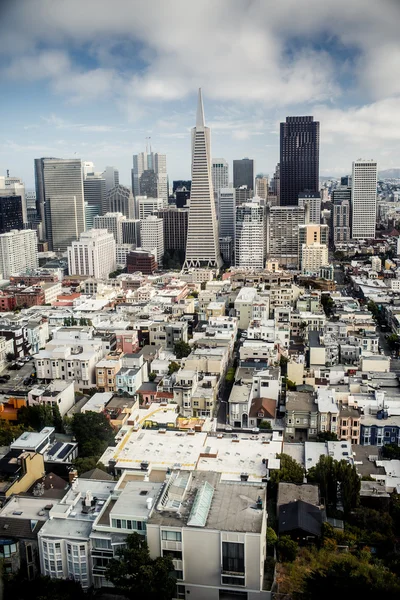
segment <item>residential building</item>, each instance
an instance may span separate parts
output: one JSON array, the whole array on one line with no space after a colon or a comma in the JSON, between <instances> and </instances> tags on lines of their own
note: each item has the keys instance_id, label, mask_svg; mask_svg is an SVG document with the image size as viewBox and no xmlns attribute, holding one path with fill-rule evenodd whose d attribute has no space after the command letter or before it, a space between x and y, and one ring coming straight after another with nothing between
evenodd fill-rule
<instances>
[{"instance_id":1,"label":"residential building","mask_svg":"<svg viewBox=\"0 0 400 600\"><path fill-rule=\"evenodd\" d=\"M28 333L26 327L22 323L14 324L8 319L5 318L0 320L0 337L7 339L6 345L8 350L10 348L9 341L12 340L13 346L11 351L14 353L15 358L23 357L30 352L31 348L28 339Z\"/></svg>"},{"instance_id":2,"label":"residential building","mask_svg":"<svg viewBox=\"0 0 400 600\"><path fill-rule=\"evenodd\" d=\"M253 201L236 207L235 238L235 266L244 268L255 269L263 269L265 264L266 254L266 240L265 217L265 212L264 208L260 206L258 202Z\"/></svg>"},{"instance_id":3,"label":"residential building","mask_svg":"<svg viewBox=\"0 0 400 600\"><path fill-rule=\"evenodd\" d=\"M107 278L109 274L116 270L116 245L114 236L105 229L92 229L92 230L82 233L79 240L72 243L72 246L68 248L68 267L70 275L84 275L93 277L97 279Z\"/></svg>"},{"instance_id":4,"label":"residential building","mask_svg":"<svg viewBox=\"0 0 400 600\"><path fill-rule=\"evenodd\" d=\"M132 219L136 218L135 203L134 198L130 189L121 185L116 185L107 192L106 201L106 206L107 210L103 212L121 213L128 219Z\"/></svg>"},{"instance_id":5,"label":"residential building","mask_svg":"<svg viewBox=\"0 0 400 600\"><path fill-rule=\"evenodd\" d=\"M13 495L26 493L36 481L44 476L45 472L43 455L33 451L26 450L17 445L18 440L11 445L11 449L0 460L0 499L3 507L5 500Z\"/></svg>"},{"instance_id":6,"label":"residential building","mask_svg":"<svg viewBox=\"0 0 400 600\"><path fill-rule=\"evenodd\" d=\"M286 122L280 124L280 206L298 206L299 192L319 192L319 122L314 121L313 116L286 117Z\"/></svg>"},{"instance_id":7,"label":"residential building","mask_svg":"<svg viewBox=\"0 0 400 600\"><path fill-rule=\"evenodd\" d=\"M0 271L3 279L7 279L12 275L28 269L34 269L38 267L37 233L33 230L14 230L0 235Z\"/></svg>"},{"instance_id":8,"label":"residential building","mask_svg":"<svg viewBox=\"0 0 400 600\"><path fill-rule=\"evenodd\" d=\"M360 444L382 447L381 446L389 444L400 446L400 420L398 416L389 416L388 411L386 410L378 410L375 414L375 411L369 410L368 412L360 417Z\"/></svg>"},{"instance_id":9,"label":"residential building","mask_svg":"<svg viewBox=\"0 0 400 600\"><path fill-rule=\"evenodd\" d=\"M299 241L299 226L305 224L305 211L304 207L288 206L275 206L267 208L267 254L269 258L276 258L281 265L288 267L297 267L298 263Z\"/></svg>"},{"instance_id":10,"label":"residential building","mask_svg":"<svg viewBox=\"0 0 400 600\"><path fill-rule=\"evenodd\" d=\"M330 231L332 240L334 244L342 242L349 242L351 238L351 229L350 225L351 221L350 217L351 215L351 188L339 188L332 191L332 205L331 231Z\"/></svg>"},{"instance_id":11,"label":"residential building","mask_svg":"<svg viewBox=\"0 0 400 600\"><path fill-rule=\"evenodd\" d=\"M127 273L133 273L140 272L145 275L152 275L157 268L157 261L155 255L151 252L145 250L141 248L137 248L127 256Z\"/></svg>"},{"instance_id":12,"label":"residential building","mask_svg":"<svg viewBox=\"0 0 400 600\"><path fill-rule=\"evenodd\" d=\"M107 166L102 174L102 178L104 178L106 183L106 193L107 195L109 191L115 187L119 186L119 172L115 167L111 166ZM108 211L103 211L106 212Z\"/></svg>"},{"instance_id":13,"label":"residential building","mask_svg":"<svg viewBox=\"0 0 400 600\"><path fill-rule=\"evenodd\" d=\"M352 239L362 239L375 238L377 197L377 163L372 160L360 160L353 162L351 195L352 207Z\"/></svg>"},{"instance_id":14,"label":"residential building","mask_svg":"<svg viewBox=\"0 0 400 600\"><path fill-rule=\"evenodd\" d=\"M96 387L102 392L114 392L118 389L116 383L116 377L122 366L122 361L119 353L114 353L101 360L96 366Z\"/></svg>"},{"instance_id":15,"label":"residential building","mask_svg":"<svg viewBox=\"0 0 400 600\"><path fill-rule=\"evenodd\" d=\"M354 445L361 443L360 439L361 429L360 430L361 414L357 409L347 406L340 406L339 423L337 434L339 439L347 441ZM364 430L362 435L366 438L369 437ZM365 443L369 444L370 440ZM367 433L371 433L369 429Z\"/></svg>"},{"instance_id":16,"label":"residential building","mask_svg":"<svg viewBox=\"0 0 400 600\"><path fill-rule=\"evenodd\" d=\"M138 219L143 220L149 216L153 215L158 211L164 208L164 203L163 199L158 197L136 196L135 199L137 204L138 214Z\"/></svg>"},{"instance_id":17,"label":"residential building","mask_svg":"<svg viewBox=\"0 0 400 600\"><path fill-rule=\"evenodd\" d=\"M82 168L81 159L46 159L41 159L43 172L45 227L46 236L51 250L65 252L69 244L74 240L78 239L79 235L85 230L85 213Z\"/></svg>"},{"instance_id":18,"label":"residential building","mask_svg":"<svg viewBox=\"0 0 400 600\"><path fill-rule=\"evenodd\" d=\"M265 201L269 200L268 199L268 192L269 184L268 177L261 175L257 175L255 179L255 196L260 198Z\"/></svg>"},{"instance_id":19,"label":"residential building","mask_svg":"<svg viewBox=\"0 0 400 600\"><path fill-rule=\"evenodd\" d=\"M299 225L298 239L299 249L298 248L299 263L301 268L304 273L306 272L303 268L303 252L307 252L307 264L304 268L314 265L318 265L309 273L316 275L319 271L320 267L328 264L329 227L327 225L311 224ZM312 250L308 251L309 247Z\"/></svg>"},{"instance_id":20,"label":"residential building","mask_svg":"<svg viewBox=\"0 0 400 600\"><path fill-rule=\"evenodd\" d=\"M157 216L163 219L164 251L185 251L186 247L189 209L171 206L157 211Z\"/></svg>"},{"instance_id":21,"label":"residential building","mask_svg":"<svg viewBox=\"0 0 400 600\"><path fill-rule=\"evenodd\" d=\"M42 405L57 406L62 417L75 405L75 392L73 382L69 382L61 380L55 380L47 385L38 385L32 388L28 393L28 397L29 405Z\"/></svg>"},{"instance_id":22,"label":"residential building","mask_svg":"<svg viewBox=\"0 0 400 600\"><path fill-rule=\"evenodd\" d=\"M301 206L307 207L306 212L307 217L308 215L308 223L321 224L321 201L320 192L310 192L299 192L298 197L298 206L303 207Z\"/></svg>"},{"instance_id":23,"label":"residential building","mask_svg":"<svg viewBox=\"0 0 400 600\"><path fill-rule=\"evenodd\" d=\"M306 441L316 437L318 425L318 412L317 405L314 400L313 394L306 392L287 392L286 405L285 434L290 441Z\"/></svg>"},{"instance_id":24,"label":"residential building","mask_svg":"<svg viewBox=\"0 0 400 600\"><path fill-rule=\"evenodd\" d=\"M115 213L108 212L101 216L95 216L93 226L96 229L106 229L109 233L113 234L114 238L116 244L122 244L123 235L122 234L122 223L126 221L126 217L119 212Z\"/></svg>"},{"instance_id":25,"label":"residential building","mask_svg":"<svg viewBox=\"0 0 400 600\"><path fill-rule=\"evenodd\" d=\"M1 373L6 368L7 362L7 354L11 353L14 354L14 342L12 338L7 339L4 335L0 335L0 367Z\"/></svg>"},{"instance_id":26,"label":"residential building","mask_svg":"<svg viewBox=\"0 0 400 600\"><path fill-rule=\"evenodd\" d=\"M301 270L302 274L310 276L319 276L320 270L329 263L328 254L328 245L317 243L316 242L309 245L302 244L301 257Z\"/></svg>"},{"instance_id":27,"label":"residential building","mask_svg":"<svg viewBox=\"0 0 400 600\"><path fill-rule=\"evenodd\" d=\"M157 263L161 263L164 252L164 242L163 219L157 217L152 215L141 221L141 245L144 250L152 251L155 250L156 252Z\"/></svg>"},{"instance_id":28,"label":"residential building","mask_svg":"<svg viewBox=\"0 0 400 600\"><path fill-rule=\"evenodd\" d=\"M254 159L244 158L239 160L233 160L233 187L238 188L242 186L247 186L247 190L254 190Z\"/></svg>"},{"instance_id":29,"label":"residential building","mask_svg":"<svg viewBox=\"0 0 400 600\"><path fill-rule=\"evenodd\" d=\"M218 230L216 217L211 175L210 130L205 124L201 90L199 90L196 125L192 130L192 180L185 264L184 269L207 267L220 269L222 263L219 247Z\"/></svg>"}]
</instances>

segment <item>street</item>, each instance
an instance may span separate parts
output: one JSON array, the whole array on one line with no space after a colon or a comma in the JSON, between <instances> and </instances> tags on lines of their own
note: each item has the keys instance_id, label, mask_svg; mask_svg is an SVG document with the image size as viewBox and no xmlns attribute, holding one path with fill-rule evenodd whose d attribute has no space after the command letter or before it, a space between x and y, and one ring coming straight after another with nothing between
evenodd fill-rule
<instances>
[{"instance_id":1,"label":"street","mask_svg":"<svg viewBox=\"0 0 400 600\"><path fill-rule=\"evenodd\" d=\"M10 370L6 368L1 374L0 377L4 375L9 375L10 379L4 383L0 383L0 394L6 394L12 392L27 392L33 386L25 386L23 382L25 378L32 374L34 370L34 361L32 360L24 364L25 365L19 370Z\"/></svg>"}]
</instances>

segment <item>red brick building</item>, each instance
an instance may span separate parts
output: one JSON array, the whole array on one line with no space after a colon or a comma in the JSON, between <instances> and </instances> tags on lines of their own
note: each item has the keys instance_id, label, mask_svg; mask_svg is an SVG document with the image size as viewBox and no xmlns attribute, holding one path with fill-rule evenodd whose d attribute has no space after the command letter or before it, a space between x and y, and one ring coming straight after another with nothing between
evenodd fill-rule
<instances>
[{"instance_id":1,"label":"red brick building","mask_svg":"<svg viewBox=\"0 0 400 600\"><path fill-rule=\"evenodd\" d=\"M154 256L151 252L145 250L137 249L127 255L127 272L130 273L140 272L147 275L154 273L157 268L157 264L156 260Z\"/></svg>"}]
</instances>

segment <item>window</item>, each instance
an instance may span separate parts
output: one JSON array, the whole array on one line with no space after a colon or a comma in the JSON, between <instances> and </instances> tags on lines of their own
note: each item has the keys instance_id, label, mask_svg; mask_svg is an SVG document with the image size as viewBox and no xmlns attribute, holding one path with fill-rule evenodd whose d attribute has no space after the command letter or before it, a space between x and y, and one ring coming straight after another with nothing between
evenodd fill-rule
<instances>
[{"instance_id":1,"label":"window","mask_svg":"<svg viewBox=\"0 0 400 600\"><path fill-rule=\"evenodd\" d=\"M244 573L244 544L239 543L227 542L222 542L222 556L223 570L226 571L238 573Z\"/></svg>"},{"instance_id":2,"label":"window","mask_svg":"<svg viewBox=\"0 0 400 600\"><path fill-rule=\"evenodd\" d=\"M33 559L32 547L30 544L26 546L26 552L27 562L30 563L34 560Z\"/></svg>"},{"instance_id":3,"label":"window","mask_svg":"<svg viewBox=\"0 0 400 600\"><path fill-rule=\"evenodd\" d=\"M162 540L175 541L181 542L182 540L182 536L180 531L171 531L163 530L162 533Z\"/></svg>"}]
</instances>

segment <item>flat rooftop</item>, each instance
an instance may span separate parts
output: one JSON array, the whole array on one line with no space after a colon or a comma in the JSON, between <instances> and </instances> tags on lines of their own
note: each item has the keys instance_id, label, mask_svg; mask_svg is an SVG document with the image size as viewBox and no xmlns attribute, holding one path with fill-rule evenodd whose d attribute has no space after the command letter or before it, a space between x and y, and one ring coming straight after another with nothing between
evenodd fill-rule
<instances>
[{"instance_id":1,"label":"flat rooftop","mask_svg":"<svg viewBox=\"0 0 400 600\"><path fill-rule=\"evenodd\" d=\"M14 495L0 511L0 517L4 517L20 519L42 520L45 521L49 518L49 511L52 506L58 502L47 497L33 497Z\"/></svg>"},{"instance_id":2,"label":"flat rooftop","mask_svg":"<svg viewBox=\"0 0 400 600\"><path fill-rule=\"evenodd\" d=\"M164 526L187 527L199 527L226 531L260 533L262 528L266 498L266 486L244 482L240 483L223 482L219 473L194 471L190 482L184 496L184 501L180 506L179 512L182 516L177 518L177 512L158 510L159 503L147 523ZM196 505L196 498L203 488L207 483L207 496L200 512ZM263 509L257 508L257 501L260 497Z\"/></svg>"},{"instance_id":3,"label":"flat rooftop","mask_svg":"<svg viewBox=\"0 0 400 600\"><path fill-rule=\"evenodd\" d=\"M319 489L318 485L304 484L295 484L283 482L280 482L278 488L278 495L277 504L278 508L282 505L300 500L318 507L320 501L319 496Z\"/></svg>"},{"instance_id":4,"label":"flat rooftop","mask_svg":"<svg viewBox=\"0 0 400 600\"><path fill-rule=\"evenodd\" d=\"M334 442L305 442L305 467L307 471L318 463L321 456L331 456L333 459L338 461L345 460L351 464L353 464L353 455L351 443L347 441L336 441Z\"/></svg>"},{"instance_id":5,"label":"flat rooftop","mask_svg":"<svg viewBox=\"0 0 400 600\"><path fill-rule=\"evenodd\" d=\"M111 518L115 518L123 516L133 516L142 519L148 519L155 502L157 501L163 487L163 483L132 481L127 482L120 495L110 511ZM151 498L153 501L149 509L147 506L147 502Z\"/></svg>"},{"instance_id":6,"label":"flat rooftop","mask_svg":"<svg viewBox=\"0 0 400 600\"><path fill-rule=\"evenodd\" d=\"M54 433L55 429L52 427L45 427L39 432L25 432L10 445L10 449L16 449L27 450L35 449Z\"/></svg>"}]
</instances>

